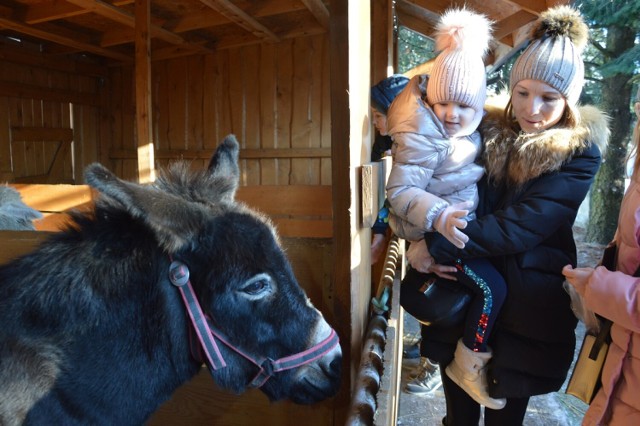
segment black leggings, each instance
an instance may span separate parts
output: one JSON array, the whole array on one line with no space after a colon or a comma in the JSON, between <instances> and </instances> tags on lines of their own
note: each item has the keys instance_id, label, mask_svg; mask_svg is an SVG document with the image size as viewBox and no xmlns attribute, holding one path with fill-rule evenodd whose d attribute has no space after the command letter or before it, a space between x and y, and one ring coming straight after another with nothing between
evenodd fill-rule
<instances>
[{"instance_id":1,"label":"black leggings","mask_svg":"<svg viewBox=\"0 0 640 426\"><path fill-rule=\"evenodd\" d=\"M473 295L465 316L465 323L462 341L468 348L475 351L486 352L488 348L487 343L497 317L506 297L506 283L502 276L487 259L472 259L458 262L454 263L458 270L456 274L457 282L449 281L454 286L464 286ZM423 284L431 275L421 273L415 270L410 270L403 280L401 294L401 303L405 310L420 321L430 318L430 304L423 301L426 297L421 289Z\"/></svg>"},{"instance_id":2,"label":"black leggings","mask_svg":"<svg viewBox=\"0 0 640 426\"><path fill-rule=\"evenodd\" d=\"M459 271L456 275L459 282L467 287L474 295L465 319L465 329L462 342L470 349L477 351L484 352L488 351L487 341L497 317L506 297L506 283L502 276L487 259L470 259L463 262L457 260L456 265Z\"/></svg>"},{"instance_id":3,"label":"black leggings","mask_svg":"<svg viewBox=\"0 0 640 426\"><path fill-rule=\"evenodd\" d=\"M480 417L480 405L476 402L463 390L456 384L445 374L444 369L440 369L446 402L446 426L478 426ZM529 397L524 398L507 398L507 404L502 410L493 410L485 407L484 414L484 426L522 426L528 405Z\"/></svg>"}]
</instances>

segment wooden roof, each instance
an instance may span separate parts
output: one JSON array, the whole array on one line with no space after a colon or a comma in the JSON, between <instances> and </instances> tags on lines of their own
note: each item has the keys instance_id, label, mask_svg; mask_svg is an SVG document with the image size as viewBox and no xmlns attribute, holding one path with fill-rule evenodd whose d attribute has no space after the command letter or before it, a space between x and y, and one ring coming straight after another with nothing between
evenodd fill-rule
<instances>
[{"instance_id":1,"label":"wooden roof","mask_svg":"<svg viewBox=\"0 0 640 426\"><path fill-rule=\"evenodd\" d=\"M329 12L322 0L270 0L262 1L240 0L150 0L149 33L152 41L151 50L153 59L161 59L263 42L276 42L283 39L327 32L329 25ZM82 52L96 55L118 61L134 61L135 52L136 2L132 0L4 0L0 6L0 33L7 36L41 43L43 52L58 53Z\"/></svg>"},{"instance_id":2,"label":"wooden roof","mask_svg":"<svg viewBox=\"0 0 640 426\"><path fill-rule=\"evenodd\" d=\"M264 42L275 42L283 39L328 32L330 17L330 0L144 0L137 3L149 3L149 33L151 40L151 59L163 59ZM8 0L0 4L0 34L37 43L41 51L54 54L83 53L121 62L133 61L135 56L135 36L136 20L144 19L145 15L136 16L136 2L132 0ZM493 50L492 63L506 57L526 40L531 25L544 10L565 0L395 0L398 23L427 36L431 35L438 16L450 7L464 5L485 14L496 23L494 34L498 41Z\"/></svg>"}]
</instances>

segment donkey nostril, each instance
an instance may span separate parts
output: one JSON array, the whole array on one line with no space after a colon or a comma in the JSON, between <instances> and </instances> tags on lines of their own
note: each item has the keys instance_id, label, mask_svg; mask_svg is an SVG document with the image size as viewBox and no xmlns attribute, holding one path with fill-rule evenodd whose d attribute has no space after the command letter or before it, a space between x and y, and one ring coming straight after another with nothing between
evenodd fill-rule
<instances>
[{"instance_id":1,"label":"donkey nostril","mask_svg":"<svg viewBox=\"0 0 640 426\"><path fill-rule=\"evenodd\" d=\"M323 363L323 370L325 374L329 377L341 377L342 357L337 355L328 365Z\"/></svg>"}]
</instances>

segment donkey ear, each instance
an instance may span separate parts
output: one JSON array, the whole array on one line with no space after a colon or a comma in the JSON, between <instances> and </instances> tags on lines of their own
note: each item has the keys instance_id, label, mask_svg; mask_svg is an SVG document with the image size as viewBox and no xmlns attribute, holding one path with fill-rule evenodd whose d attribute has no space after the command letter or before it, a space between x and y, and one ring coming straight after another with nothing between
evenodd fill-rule
<instances>
[{"instance_id":1,"label":"donkey ear","mask_svg":"<svg viewBox=\"0 0 640 426\"><path fill-rule=\"evenodd\" d=\"M171 253L176 251L188 244L200 230L207 218L207 211L204 206L191 202L148 185L142 185L121 180L99 163L93 163L85 169L85 179L88 184L98 190L105 197L104 201L119 208L123 208L133 216L146 222L154 231L158 240L165 250Z\"/></svg>"},{"instance_id":2,"label":"donkey ear","mask_svg":"<svg viewBox=\"0 0 640 426\"><path fill-rule=\"evenodd\" d=\"M217 184L217 188L220 192L220 198L228 201L232 201L238 186L240 173L238 165L239 149L239 145L235 135L229 133L219 145L211 158L208 166L208 170L214 180L219 181L224 181L226 185Z\"/></svg>"}]
</instances>

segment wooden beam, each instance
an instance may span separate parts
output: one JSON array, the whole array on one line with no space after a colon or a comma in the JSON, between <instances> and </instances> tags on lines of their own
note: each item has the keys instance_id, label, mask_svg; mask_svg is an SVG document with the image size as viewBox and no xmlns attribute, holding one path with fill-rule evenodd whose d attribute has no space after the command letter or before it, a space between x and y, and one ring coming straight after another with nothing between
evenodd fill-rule
<instances>
[{"instance_id":1,"label":"wooden beam","mask_svg":"<svg viewBox=\"0 0 640 426\"><path fill-rule=\"evenodd\" d=\"M92 202L94 195L94 190L87 185L77 185L57 184L53 185L47 184L9 184L19 192L24 203L33 208L43 213L50 212L61 212L80 207L88 204Z\"/></svg>"},{"instance_id":2,"label":"wooden beam","mask_svg":"<svg viewBox=\"0 0 640 426\"><path fill-rule=\"evenodd\" d=\"M60 141L71 142L73 139L73 129L67 128L28 127L11 127L11 141Z\"/></svg>"},{"instance_id":3,"label":"wooden beam","mask_svg":"<svg viewBox=\"0 0 640 426\"><path fill-rule=\"evenodd\" d=\"M21 16L21 18L24 22L32 25L40 23L53 21L86 14L91 13L90 10L78 6L66 1L54 0L40 2L35 4L31 4ZM112 1L110 4L114 6L118 6L130 4L135 0L122 0L120 1Z\"/></svg>"},{"instance_id":4,"label":"wooden beam","mask_svg":"<svg viewBox=\"0 0 640 426\"><path fill-rule=\"evenodd\" d=\"M439 17L437 13L433 12L425 6L416 5L415 2L402 1L396 3L396 13L400 24L427 37L432 38L434 33L436 24L438 23Z\"/></svg>"},{"instance_id":5,"label":"wooden beam","mask_svg":"<svg viewBox=\"0 0 640 426\"><path fill-rule=\"evenodd\" d=\"M525 25L538 19L538 15L529 12L524 10L520 10L504 19L496 23L495 22L493 35L496 40L501 40L505 37L511 34Z\"/></svg>"},{"instance_id":6,"label":"wooden beam","mask_svg":"<svg viewBox=\"0 0 640 426\"><path fill-rule=\"evenodd\" d=\"M399 24L426 37L432 38L435 31L435 26L428 22L398 9L397 15Z\"/></svg>"},{"instance_id":7,"label":"wooden beam","mask_svg":"<svg viewBox=\"0 0 640 426\"><path fill-rule=\"evenodd\" d=\"M547 0L507 0L507 2L518 6L522 10L535 15L538 16L549 7ZM566 3L567 1L561 2Z\"/></svg>"},{"instance_id":8,"label":"wooden beam","mask_svg":"<svg viewBox=\"0 0 640 426\"><path fill-rule=\"evenodd\" d=\"M53 234L50 232L19 231L12 231L2 230L0 233L0 241L3 241L0 245L0 265L8 262L32 251L36 248L44 241Z\"/></svg>"},{"instance_id":9,"label":"wooden beam","mask_svg":"<svg viewBox=\"0 0 640 426\"><path fill-rule=\"evenodd\" d=\"M394 30L394 17L395 11L392 0L372 0L371 7L372 20L371 49L371 60L372 64L371 77L371 85L377 84L377 83L388 76L395 65L394 60L395 55Z\"/></svg>"},{"instance_id":10,"label":"wooden beam","mask_svg":"<svg viewBox=\"0 0 640 426\"><path fill-rule=\"evenodd\" d=\"M19 47L0 44L0 56L4 62L10 62L31 65L39 68L66 72L79 75L104 78L108 76L108 71L107 67L95 63L72 60L68 60L62 61L58 58L54 58L44 55L33 49L26 49Z\"/></svg>"},{"instance_id":11,"label":"wooden beam","mask_svg":"<svg viewBox=\"0 0 640 426\"><path fill-rule=\"evenodd\" d=\"M129 13L102 1L98 0L65 0L75 5L84 8L89 11L98 15L104 17L128 27L135 28L136 24L135 17ZM174 44L181 44L185 42L182 37L156 25L149 24L149 28L150 34L154 37L168 42Z\"/></svg>"},{"instance_id":12,"label":"wooden beam","mask_svg":"<svg viewBox=\"0 0 640 426\"><path fill-rule=\"evenodd\" d=\"M309 10L322 26L327 30L329 29L329 13L324 3L320 0L301 0L302 2Z\"/></svg>"},{"instance_id":13,"label":"wooden beam","mask_svg":"<svg viewBox=\"0 0 640 426\"><path fill-rule=\"evenodd\" d=\"M130 62L131 58L127 55L77 40L84 38L79 36L75 39L63 36L50 32L35 28L23 23L4 17L0 17L0 27L13 30L17 32L72 48L81 51L88 52L125 62Z\"/></svg>"},{"instance_id":14,"label":"wooden beam","mask_svg":"<svg viewBox=\"0 0 640 426\"><path fill-rule=\"evenodd\" d=\"M448 9L456 5L450 0L404 0L399 3L408 6L418 7L439 16ZM458 5L458 6L462 6L462 3Z\"/></svg>"},{"instance_id":15,"label":"wooden beam","mask_svg":"<svg viewBox=\"0 0 640 426\"><path fill-rule=\"evenodd\" d=\"M276 148L272 149L264 148L262 149L241 149L239 155L241 159L267 159L282 158L286 159L295 158L331 158L331 148L292 148L286 149ZM184 159L188 160L199 159L209 160L214 153L214 149L204 150L174 150L157 150L155 157L162 160L173 159ZM127 159L136 159L136 154L135 150L119 149L121 150L111 150L109 153L109 158L118 160Z\"/></svg>"},{"instance_id":16,"label":"wooden beam","mask_svg":"<svg viewBox=\"0 0 640 426\"><path fill-rule=\"evenodd\" d=\"M30 85L8 81L0 81L0 96L5 96L19 98L44 100L53 101L67 102L84 105L100 106L100 100L96 98L96 94L75 92L67 90L47 88L39 86Z\"/></svg>"},{"instance_id":17,"label":"wooden beam","mask_svg":"<svg viewBox=\"0 0 640 426\"><path fill-rule=\"evenodd\" d=\"M331 218L333 214L332 203L332 189L330 185L291 185L287 186L265 185L238 186L236 198L259 210L271 216L307 216Z\"/></svg>"},{"instance_id":18,"label":"wooden beam","mask_svg":"<svg viewBox=\"0 0 640 426\"><path fill-rule=\"evenodd\" d=\"M65 1L52 1L50 2L44 2L30 5L20 17L25 23L32 25L57 20L64 19L89 13L89 11Z\"/></svg>"},{"instance_id":19,"label":"wooden beam","mask_svg":"<svg viewBox=\"0 0 640 426\"><path fill-rule=\"evenodd\" d=\"M218 12L239 26L245 29L260 39L273 42L277 42L281 39L256 20L234 4L227 0L200 0L201 3L210 8Z\"/></svg>"},{"instance_id":20,"label":"wooden beam","mask_svg":"<svg viewBox=\"0 0 640 426\"><path fill-rule=\"evenodd\" d=\"M215 52L215 50L207 47L210 42L204 41L200 43L191 43L187 46L182 45L170 46L163 48L153 50L151 59L154 61L169 59L191 55L195 53L207 54L211 54Z\"/></svg>"},{"instance_id":21,"label":"wooden beam","mask_svg":"<svg viewBox=\"0 0 640 426\"><path fill-rule=\"evenodd\" d=\"M155 181L154 149L152 129L151 73L150 36L150 0L137 0L135 6L135 67L136 111L138 183L148 183Z\"/></svg>"},{"instance_id":22,"label":"wooden beam","mask_svg":"<svg viewBox=\"0 0 640 426\"><path fill-rule=\"evenodd\" d=\"M102 34L100 46L104 48L133 42L135 37L134 31L135 23L135 17L128 12L116 7L133 3L133 0L124 0L107 3L102 1L84 0L69 0L67 1L57 1L40 3L29 7L24 15L24 22L32 24L62 19L83 14L94 13L130 28L130 32L119 28ZM159 25L151 24L151 35L155 38L161 39L174 45L180 45L191 54L195 52L204 53L213 53L213 51L201 45L186 43L181 36Z\"/></svg>"},{"instance_id":23,"label":"wooden beam","mask_svg":"<svg viewBox=\"0 0 640 426\"><path fill-rule=\"evenodd\" d=\"M103 33L99 44L103 47L107 47L126 44L133 42L135 38L135 29L129 28L124 30L120 29L114 30ZM187 42L179 44L173 44L166 48L167 51L184 52L181 54L174 55L171 57L183 56L186 54L192 54L196 53L209 54L214 53L213 49L206 47L209 42L205 40L198 42ZM153 56L156 57L156 51L160 51L163 49L154 49Z\"/></svg>"},{"instance_id":24,"label":"wooden beam","mask_svg":"<svg viewBox=\"0 0 640 426\"><path fill-rule=\"evenodd\" d=\"M191 14L180 17L173 23L167 23L164 27L172 30L173 32L180 33L229 24L230 20L215 10L207 8L196 14ZM294 1L271 0L263 2L253 2L242 10L255 18L261 18L287 14L299 11L303 11L308 9L300 2Z\"/></svg>"}]
</instances>

